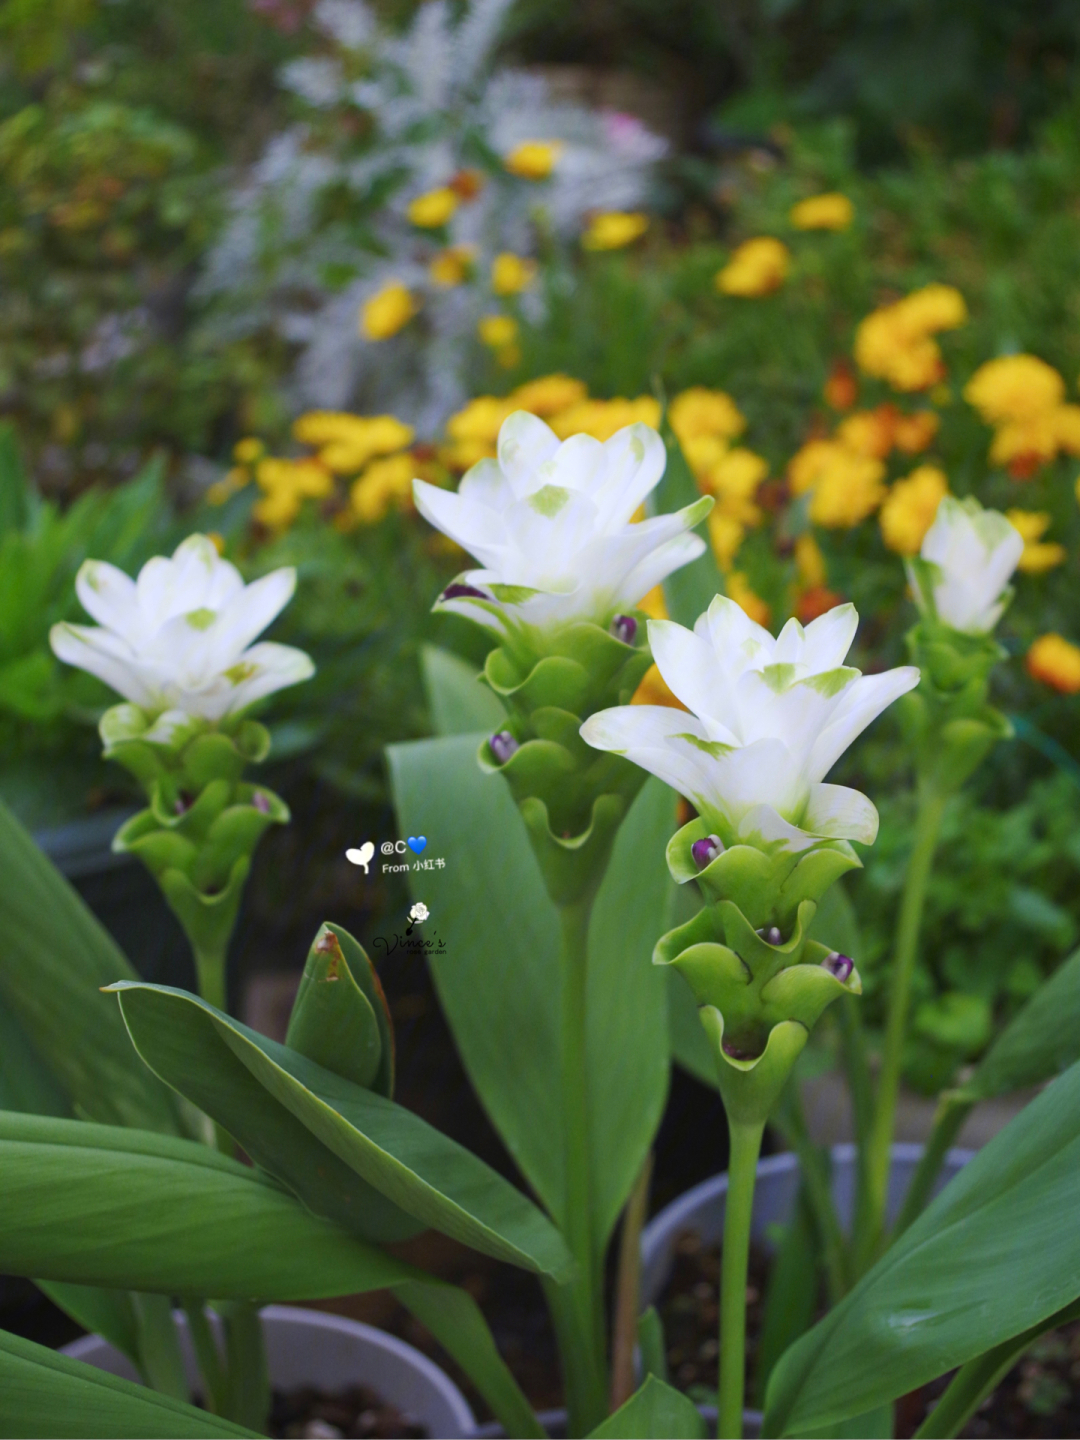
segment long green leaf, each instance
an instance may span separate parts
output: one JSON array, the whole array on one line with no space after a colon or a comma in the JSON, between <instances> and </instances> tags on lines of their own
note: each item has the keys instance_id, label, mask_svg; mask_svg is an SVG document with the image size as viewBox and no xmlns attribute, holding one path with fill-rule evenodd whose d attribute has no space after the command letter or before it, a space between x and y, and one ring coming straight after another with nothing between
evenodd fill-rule
<instances>
[{"instance_id":1,"label":"long green leaf","mask_svg":"<svg viewBox=\"0 0 1080 1440\"><path fill-rule=\"evenodd\" d=\"M559 1062L558 923L509 791L498 777L482 775L475 760L479 734L390 746L388 753L401 833L426 835L434 854L446 857L446 868L412 874L415 898L428 904L448 953L430 960L434 982L472 1084L518 1165L551 1214L560 1218L563 1206L563 1142L557 1078ZM652 946L665 926L669 884L663 856L675 822L671 792L651 780L641 792L619 832L608 874L597 897L589 939L588 1022L589 1114L596 1192L595 1224L601 1244L610 1232L651 1141L667 1092L668 1048L665 977L650 964Z\"/></svg>"},{"instance_id":2,"label":"long green leaf","mask_svg":"<svg viewBox=\"0 0 1080 1440\"><path fill-rule=\"evenodd\" d=\"M637 1392L616 1411L591 1432L588 1440L665 1440L702 1440L706 1433L705 1422L695 1406L684 1394L650 1374Z\"/></svg>"},{"instance_id":3,"label":"long green leaf","mask_svg":"<svg viewBox=\"0 0 1080 1440\"><path fill-rule=\"evenodd\" d=\"M481 1251L521 1266L565 1278L571 1259L558 1232L534 1204L483 1162L405 1108L326 1069L306 1057L251 1030L186 991L127 982L116 990L135 1048L159 1076L201 1107L236 1138L250 1156L292 1189L317 1213L328 1213L367 1238L374 1238L365 1211L386 1199L406 1213ZM340 1191L341 1171L352 1180L351 1192ZM357 1176L377 1193L372 1197L355 1182ZM334 1196L328 1203L322 1196L323 1184Z\"/></svg>"},{"instance_id":4,"label":"long green leaf","mask_svg":"<svg viewBox=\"0 0 1080 1440\"><path fill-rule=\"evenodd\" d=\"M210 1440L224 1436L251 1436L255 1433L191 1406L141 1387L19 1337L0 1331L0 1437L129 1437L175 1437L179 1440Z\"/></svg>"},{"instance_id":5,"label":"long green leaf","mask_svg":"<svg viewBox=\"0 0 1080 1440\"><path fill-rule=\"evenodd\" d=\"M724 593L724 583L711 549L707 544L705 552L697 559L673 572L664 582L664 592L668 611L672 619L690 628L718 593ZM667 462L664 475L653 496L654 509L657 514L674 512L700 499L701 493L675 436L665 421L663 435L667 452Z\"/></svg>"},{"instance_id":6,"label":"long green leaf","mask_svg":"<svg viewBox=\"0 0 1080 1440\"><path fill-rule=\"evenodd\" d=\"M173 1096L136 1057L114 1003L99 990L117 980L135 978L135 972L115 943L7 808L0 802L0 1002L12 1011L33 1047L79 1114L101 1122L183 1134L180 1112Z\"/></svg>"},{"instance_id":7,"label":"long green leaf","mask_svg":"<svg viewBox=\"0 0 1080 1440\"><path fill-rule=\"evenodd\" d=\"M804 1435L873 1409L972 1359L1045 1319L1080 1295L1080 1229L1075 1222L1080 1202L1080 1065L1073 1065L965 1167L838 1306L781 1357L769 1384L763 1436Z\"/></svg>"},{"instance_id":8,"label":"long green leaf","mask_svg":"<svg viewBox=\"0 0 1080 1440\"><path fill-rule=\"evenodd\" d=\"M452 653L431 645L423 645L420 652L422 678L435 732L440 735L470 734L479 731L491 732L500 729L505 722L505 711L496 696L481 680L476 668Z\"/></svg>"},{"instance_id":9,"label":"long green leaf","mask_svg":"<svg viewBox=\"0 0 1080 1440\"><path fill-rule=\"evenodd\" d=\"M1065 1070L1080 1058L1080 950L1061 964L1004 1029L978 1066L973 1077L963 1087L964 1094L976 1099L986 1099L1036 1085Z\"/></svg>"},{"instance_id":10,"label":"long green leaf","mask_svg":"<svg viewBox=\"0 0 1080 1440\"><path fill-rule=\"evenodd\" d=\"M239 1299L311 1299L382 1288L427 1276L316 1216L261 1174L195 1142L127 1128L0 1112L0 1273L159 1293Z\"/></svg>"}]
</instances>

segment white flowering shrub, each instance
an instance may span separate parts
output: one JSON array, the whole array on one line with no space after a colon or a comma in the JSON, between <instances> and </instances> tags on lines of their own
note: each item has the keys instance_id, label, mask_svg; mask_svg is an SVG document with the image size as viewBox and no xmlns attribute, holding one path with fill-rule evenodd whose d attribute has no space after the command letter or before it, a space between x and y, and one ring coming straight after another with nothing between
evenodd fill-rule
<instances>
[{"instance_id":1,"label":"white flowering shrub","mask_svg":"<svg viewBox=\"0 0 1080 1440\"><path fill-rule=\"evenodd\" d=\"M488 344L511 354L515 312L538 319L544 309L531 257L576 243L593 214L630 211L647 201L651 170L667 146L631 117L553 102L541 77L495 66L494 47L509 0L475 0L458 22L443 0L424 3L403 35L384 29L364 0L322 0L312 15L321 51L285 65L280 78L307 111L302 120L274 137L237 191L228 222L201 275L199 290L211 303L207 324L210 342L268 331L298 347L291 386L296 407L395 411L429 434L469 396L466 372L482 321L504 317L484 334Z\"/></svg>"}]
</instances>

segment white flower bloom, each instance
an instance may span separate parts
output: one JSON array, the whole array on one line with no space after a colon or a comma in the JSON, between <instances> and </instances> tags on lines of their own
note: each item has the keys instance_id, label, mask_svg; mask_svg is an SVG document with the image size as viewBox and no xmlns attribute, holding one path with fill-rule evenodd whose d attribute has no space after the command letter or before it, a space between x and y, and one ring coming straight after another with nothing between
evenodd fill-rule
<instances>
[{"instance_id":1,"label":"white flower bloom","mask_svg":"<svg viewBox=\"0 0 1080 1440\"><path fill-rule=\"evenodd\" d=\"M850 603L833 609L805 628L792 618L776 640L727 597L718 596L692 632L669 621L649 621L649 638L658 669L673 692L692 714L669 707L625 706L596 713L582 725L581 736L595 748L621 753L686 796L726 844L779 842L797 850L824 838L874 842L879 821L874 805L857 790L821 782L840 756L877 715L920 681L919 668L909 666L866 677L843 663L857 630L858 614Z\"/></svg>"},{"instance_id":2,"label":"white flower bloom","mask_svg":"<svg viewBox=\"0 0 1080 1440\"><path fill-rule=\"evenodd\" d=\"M962 500L947 496L941 502L934 521L924 539L918 559L907 562L909 579L920 610L958 632L975 635L987 634L994 628L1012 596L1009 581L1019 561L1025 543L1019 533L1002 513L984 508L972 497Z\"/></svg>"},{"instance_id":3,"label":"white flower bloom","mask_svg":"<svg viewBox=\"0 0 1080 1440\"><path fill-rule=\"evenodd\" d=\"M632 516L659 481L667 458L658 432L643 423L628 426L603 443L582 433L561 443L548 426L533 415L517 411L504 422L499 434L498 459L483 459L464 476L457 494L414 480L416 506L428 521L470 552L484 568L467 572L444 594L442 605L496 629L517 624L544 628L586 619L607 626L615 614L630 609L671 572L704 553L704 540L687 532L712 508L706 496L679 512L631 523Z\"/></svg>"},{"instance_id":4,"label":"white flower bloom","mask_svg":"<svg viewBox=\"0 0 1080 1440\"><path fill-rule=\"evenodd\" d=\"M422 923L429 918L430 912L426 904L417 901L410 909L408 918L414 923Z\"/></svg>"},{"instance_id":5,"label":"white flower bloom","mask_svg":"<svg viewBox=\"0 0 1080 1440\"><path fill-rule=\"evenodd\" d=\"M94 674L128 700L151 712L177 711L217 722L273 692L311 677L315 670L311 659L301 650L269 642L250 645L288 603L295 589L295 570L284 567L246 586L235 566L222 559L209 538L193 534L178 547L171 559L156 557L145 563L135 581L111 564L90 560L79 569L75 589L84 608L103 628L64 623L53 626L50 637L54 653L63 661Z\"/></svg>"}]
</instances>

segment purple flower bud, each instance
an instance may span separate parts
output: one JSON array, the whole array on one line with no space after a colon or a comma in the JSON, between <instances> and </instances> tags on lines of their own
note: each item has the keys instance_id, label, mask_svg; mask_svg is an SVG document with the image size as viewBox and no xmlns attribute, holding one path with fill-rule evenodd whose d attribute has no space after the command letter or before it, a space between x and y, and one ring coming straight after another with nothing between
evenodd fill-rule
<instances>
[{"instance_id":1,"label":"purple flower bud","mask_svg":"<svg viewBox=\"0 0 1080 1440\"><path fill-rule=\"evenodd\" d=\"M271 809L269 798L262 791L256 791L252 798L252 803L255 809L264 814L269 814Z\"/></svg>"},{"instance_id":2,"label":"purple flower bud","mask_svg":"<svg viewBox=\"0 0 1080 1440\"><path fill-rule=\"evenodd\" d=\"M833 950L821 963L821 966L835 976L841 983L845 983L854 969L854 963L851 958Z\"/></svg>"},{"instance_id":3,"label":"purple flower bud","mask_svg":"<svg viewBox=\"0 0 1080 1440\"><path fill-rule=\"evenodd\" d=\"M779 928L774 925L770 927L763 927L756 932L761 939L771 946L778 946L783 943L783 938L782 933Z\"/></svg>"},{"instance_id":4,"label":"purple flower bud","mask_svg":"<svg viewBox=\"0 0 1080 1440\"><path fill-rule=\"evenodd\" d=\"M711 834L707 837L696 841L691 845L691 853L694 860L699 869L704 870L725 848L720 838L716 834Z\"/></svg>"},{"instance_id":5,"label":"purple flower bud","mask_svg":"<svg viewBox=\"0 0 1080 1440\"><path fill-rule=\"evenodd\" d=\"M627 645L632 645L635 639L637 631L637 622L634 617L626 615L616 615L611 624L611 632L615 638Z\"/></svg>"},{"instance_id":6,"label":"purple flower bud","mask_svg":"<svg viewBox=\"0 0 1080 1440\"><path fill-rule=\"evenodd\" d=\"M490 737L489 746L497 762L501 765L505 764L519 748L519 743L510 731L504 729Z\"/></svg>"},{"instance_id":7,"label":"purple flower bud","mask_svg":"<svg viewBox=\"0 0 1080 1440\"><path fill-rule=\"evenodd\" d=\"M441 600L447 600L458 598L477 598L490 601L491 596L474 586L458 583L452 583L442 592Z\"/></svg>"}]
</instances>

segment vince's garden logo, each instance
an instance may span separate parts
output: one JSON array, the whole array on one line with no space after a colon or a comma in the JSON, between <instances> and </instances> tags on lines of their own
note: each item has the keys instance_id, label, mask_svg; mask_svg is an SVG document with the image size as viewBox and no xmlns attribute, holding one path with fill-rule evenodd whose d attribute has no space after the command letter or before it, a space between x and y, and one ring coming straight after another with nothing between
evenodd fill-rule
<instances>
[{"instance_id":1,"label":"vince's garden logo","mask_svg":"<svg viewBox=\"0 0 1080 1440\"><path fill-rule=\"evenodd\" d=\"M409 911L404 933L394 933L391 937L373 936L373 946L385 957L400 951L411 954L421 954L428 957L446 955L445 943L441 937L434 933L425 936L418 933L418 927L430 919L430 909L422 902L415 902Z\"/></svg>"}]
</instances>

